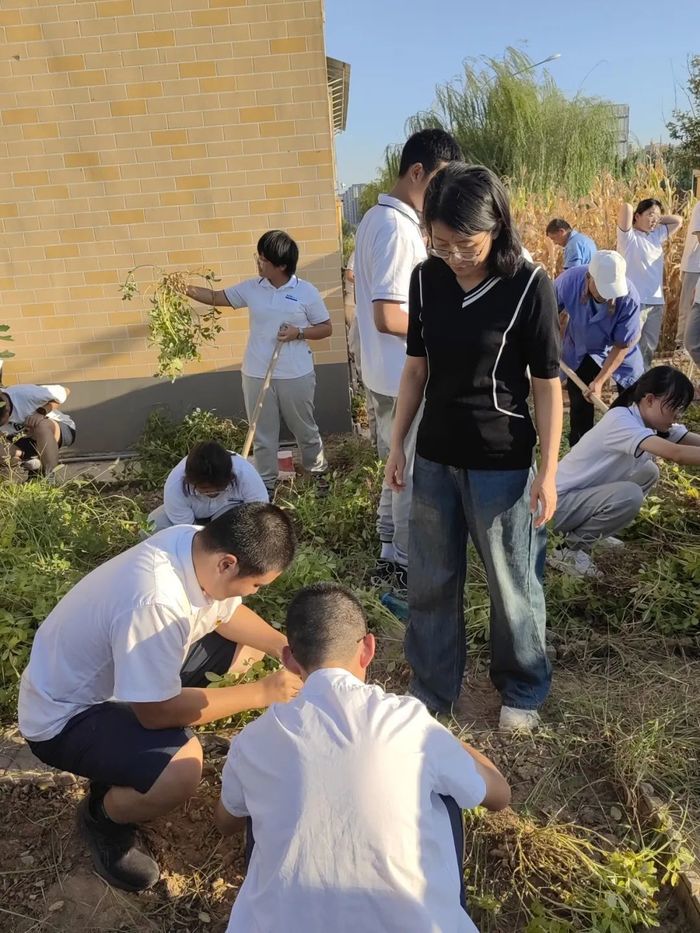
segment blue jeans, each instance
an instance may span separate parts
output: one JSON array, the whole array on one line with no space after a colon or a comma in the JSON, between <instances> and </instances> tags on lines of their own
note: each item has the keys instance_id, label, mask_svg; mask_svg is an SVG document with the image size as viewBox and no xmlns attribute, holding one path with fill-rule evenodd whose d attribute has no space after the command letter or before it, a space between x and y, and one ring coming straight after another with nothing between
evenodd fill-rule
<instances>
[{"instance_id":1,"label":"blue jeans","mask_svg":"<svg viewBox=\"0 0 700 933\"><path fill-rule=\"evenodd\" d=\"M522 709L536 709L545 701L551 682L551 670L545 648L545 603L542 585L547 534L543 528L535 529L529 505L529 492L533 474L531 470L488 471L459 469L415 457L413 499L410 524L408 592L409 616L404 652L414 674L409 691L433 710L448 712L459 696L466 663L466 635L464 615L464 590L467 567L467 543L471 536L486 571L491 603L490 626L491 662L490 675L506 706Z\"/></svg>"}]
</instances>

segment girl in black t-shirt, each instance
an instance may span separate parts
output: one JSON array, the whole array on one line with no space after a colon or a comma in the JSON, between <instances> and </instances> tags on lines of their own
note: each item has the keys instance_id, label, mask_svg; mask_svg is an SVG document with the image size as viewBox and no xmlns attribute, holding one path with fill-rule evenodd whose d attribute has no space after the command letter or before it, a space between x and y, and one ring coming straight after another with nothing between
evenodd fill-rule
<instances>
[{"instance_id":1,"label":"girl in black t-shirt","mask_svg":"<svg viewBox=\"0 0 700 933\"><path fill-rule=\"evenodd\" d=\"M454 162L436 174L427 191L423 216L431 241L430 258L414 270L410 290L407 350L385 479L396 492L402 489L405 466L404 439L425 395L425 407L418 434L410 528L408 588L409 618L405 647L413 672L411 692L436 711L449 711L460 692L467 657L463 604L468 539L472 538L486 569L491 601L491 678L502 697L501 728L532 728L540 721L536 711L548 694L551 674L545 651L545 607L542 583L546 541L545 524L553 515L556 503L555 475L562 425L562 400L559 372L560 343L556 296L545 272L522 258L522 247L511 217L507 195L501 182L487 168ZM542 454L539 469L533 468L533 451L538 435ZM527 402L532 385L537 432L533 426Z\"/></svg>"}]
</instances>

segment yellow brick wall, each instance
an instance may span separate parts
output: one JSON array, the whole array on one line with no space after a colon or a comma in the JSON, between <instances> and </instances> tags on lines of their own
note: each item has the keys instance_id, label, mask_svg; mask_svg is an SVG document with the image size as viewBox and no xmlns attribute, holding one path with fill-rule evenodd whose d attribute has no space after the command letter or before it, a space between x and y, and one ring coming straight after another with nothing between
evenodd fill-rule
<instances>
[{"instance_id":1,"label":"yellow brick wall","mask_svg":"<svg viewBox=\"0 0 700 933\"><path fill-rule=\"evenodd\" d=\"M332 136L326 80L322 0L53 0L3 0L0 9L0 255L1 322L11 324L16 356L6 367L7 382L77 381L142 377L154 373L155 352L146 346L145 303L122 303L117 288L131 266L149 262L171 270L213 268L227 284L255 274L252 257L259 234L270 228L284 228L297 239L301 252L300 272L324 293L336 327L333 338L315 345L317 364L346 360L339 265ZM200 364L189 366L187 372L205 372L239 365L247 335L247 312L226 313L225 330Z\"/></svg>"}]
</instances>

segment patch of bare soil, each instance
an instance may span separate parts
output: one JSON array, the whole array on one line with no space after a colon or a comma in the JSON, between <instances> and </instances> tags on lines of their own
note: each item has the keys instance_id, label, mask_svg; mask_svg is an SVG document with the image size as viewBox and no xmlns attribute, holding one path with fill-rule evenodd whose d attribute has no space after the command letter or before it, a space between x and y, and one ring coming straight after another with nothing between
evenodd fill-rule
<instances>
[{"instance_id":1,"label":"patch of bare soil","mask_svg":"<svg viewBox=\"0 0 700 933\"><path fill-rule=\"evenodd\" d=\"M0 788L0 929L5 933L45 933L173 933L177 931L222 933L226 929L232 901L242 881L243 858L242 839L223 839L212 825L212 810L219 791L215 780L206 779L197 798L186 807L150 825L143 836L161 867L161 881L150 891L137 896L112 889L93 872L91 860L75 824L75 810L84 792L83 788L54 788L42 790L30 785Z\"/></svg>"}]
</instances>

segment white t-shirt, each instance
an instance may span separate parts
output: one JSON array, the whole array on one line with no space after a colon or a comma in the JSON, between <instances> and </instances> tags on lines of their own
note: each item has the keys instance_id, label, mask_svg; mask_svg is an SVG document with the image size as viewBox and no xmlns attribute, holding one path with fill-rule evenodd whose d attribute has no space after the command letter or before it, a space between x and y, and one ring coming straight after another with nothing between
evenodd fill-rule
<instances>
[{"instance_id":1,"label":"white t-shirt","mask_svg":"<svg viewBox=\"0 0 700 933\"><path fill-rule=\"evenodd\" d=\"M233 906L228 933L261 933L273 930L303 929L304 933L366 933L475 933L476 928L459 904L460 877L449 819L439 794L452 796L461 808L472 808L483 801L486 787L470 755L449 731L437 722L417 699L386 694L377 686L368 686L343 669L322 669L311 674L297 697L285 704L275 704L233 740L222 776L222 801L229 814L251 817L255 844L247 875Z\"/></svg>"},{"instance_id":2,"label":"white t-shirt","mask_svg":"<svg viewBox=\"0 0 700 933\"><path fill-rule=\"evenodd\" d=\"M168 518L172 524L196 524L203 519L210 519L218 513L235 506L250 502L269 502L269 495L262 479L253 465L237 454L230 451L234 476L234 482L216 496L209 497L188 486L185 481L186 457L181 460L169 474L164 487L164 507Z\"/></svg>"},{"instance_id":3,"label":"white t-shirt","mask_svg":"<svg viewBox=\"0 0 700 933\"><path fill-rule=\"evenodd\" d=\"M19 727L25 738L40 741L55 737L72 717L92 706L111 700L128 703L165 701L181 692L180 670L191 644L229 619L241 602L238 597L216 602L205 595L198 582L191 557L196 527L179 525L160 532L95 569L74 586L41 624L34 639L29 663L21 678L19 701Z\"/></svg>"},{"instance_id":4,"label":"white t-shirt","mask_svg":"<svg viewBox=\"0 0 700 933\"><path fill-rule=\"evenodd\" d=\"M700 200L694 207L690 217L686 239L680 267L682 272L687 272L700 273L700 242L697 235L700 231ZM699 300L696 294L695 301Z\"/></svg>"},{"instance_id":5,"label":"white t-shirt","mask_svg":"<svg viewBox=\"0 0 700 933\"><path fill-rule=\"evenodd\" d=\"M644 424L637 405L611 408L576 444L558 465L556 480L558 494L627 480L629 476L640 464L653 459L653 455L638 447L646 438L656 436L657 432ZM688 432L683 425L673 424L668 439L677 444Z\"/></svg>"},{"instance_id":6,"label":"white t-shirt","mask_svg":"<svg viewBox=\"0 0 700 933\"><path fill-rule=\"evenodd\" d=\"M627 232L617 228L617 251L625 258L627 265L627 277L635 286L639 294L642 305L664 305L663 286L663 275L664 263L663 244L668 237L668 229L664 224L660 224L649 235L631 227Z\"/></svg>"},{"instance_id":7,"label":"white t-shirt","mask_svg":"<svg viewBox=\"0 0 700 933\"><path fill-rule=\"evenodd\" d=\"M277 334L281 325L287 323L299 328L304 328L329 321L330 315L318 290L310 283L293 275L287 284L277 288L265 278L254 278L224 289L227 299L234 308L248 307L250 331L242 366L243 374L251 377L264 378L277 341ZM297 378L309 374L314 368L312 351L305 339L284 343L273 374L274 379Z\"/></svg>"},{"instance_id":8,"label":"white t-shirt","mask_svg":"<svg viewBox=\"0 0 700 933\"><path fill-rule=\"evenodd\" d=\"M379 196L378 203L364 215L356 232L354 272L355 278L356 318L359 330L362 362L362 378L366 387L379 394L397 397L406 354L406 341L400 337L380 333L375 326L373 301L378 300L398 302L403 312L408 314L408 297L411 274L415 266L427 258L427 253L421 232L418 215L410 206L395 198L384 194Z\"/></svg>"},{"instance_id":9,"label":"white t-shirt","mask_svg":"<svg viewBox=\"0 0 700 933\"><path fill-rule=\"evenodd\" d=\"M0 428L0 432L9 435L14 435L21 431L28 417L36 412L37 408L42 407L51 401L61 404L65 403L68 393L62 385L44 385L22 384L2 389L5 394L9 396L12 403L12 410L9 422ZM66 413L55 410L48 413L47 417L55 421L65 423L75 431L75 423Z\"/></svg>"}]
</instances>

